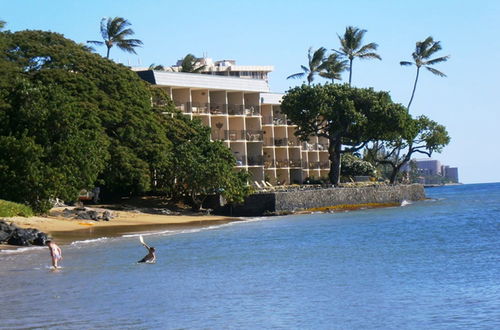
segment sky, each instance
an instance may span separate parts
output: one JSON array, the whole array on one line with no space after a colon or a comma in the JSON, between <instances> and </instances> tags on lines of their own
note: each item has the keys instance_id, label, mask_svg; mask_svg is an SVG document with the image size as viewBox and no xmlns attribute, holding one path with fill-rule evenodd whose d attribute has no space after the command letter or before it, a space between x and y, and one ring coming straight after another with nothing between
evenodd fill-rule
<instances>
[{"instance_id":1,"label":"sky","mask_svg":"<svg viewBox=\"0 0 500 330\"><path fill-rule=\"evenodd\" d=\"M377 52L383 60L354 60L352 85L356 87L369 87L390 92L393 101L407 105L412 91L416 68L399 66L400 61L411 61L416 42L430 36L441 42L442 50L436 56L450 55L450 60L434 67L448 75L443 79L425 70L421 73L410 113L414 116L425 115L446 127L451 137L451 143L439 154L432 155L444 164L459 168L460 182L467 183L500 182L500 155L497 144L500 139L500 101L498 97L500 62L497 57L500 52L500 0L426 0L414 1L392 0L310 0L306 1L286 0L219 1L123 0L0 0L0 20L6 21L5 30L17 31L26 29L58 32L80 44L90 40L101 40L99 25L103 17L122 17L131 22L136 38L143 41L143 47L137 49L137 55L122 52L117 48L112 48L110 56L114 61L133 66L148 66L153 63L170 66L189 53L199 57L205 55L215 60L232 59L241 65L273 65L275 69L270 75L271 92L282 92L301 84L302 80L286 80L287 76L300 71L300 65L306 65L308 48L324 47L330 51L339 48L338 35L342 35L348 25L367 30L363 43L376 42L379 46ZM101 55L105 56L105 47L95 49ZM325 83L324 79L317 77L314 82ZM348 74L344 73L344 81L348 81Z\"/></svg>"}]
</instances>

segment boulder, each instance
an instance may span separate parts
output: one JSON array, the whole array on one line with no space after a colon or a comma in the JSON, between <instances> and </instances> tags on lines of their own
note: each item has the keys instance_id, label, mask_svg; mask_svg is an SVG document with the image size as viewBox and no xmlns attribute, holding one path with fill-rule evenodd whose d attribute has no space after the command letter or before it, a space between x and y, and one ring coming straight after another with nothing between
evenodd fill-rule
<instances>
[{"instance_id":1,"label":"boulder","mask_svg":"<svg viewBox=\"0 0 500 330\"><path fill-rule=\"evenodd\" d=\"M24 246L36 245L43 246L48 238L47 234L41 232L36 229L30 228L26 229L20 228L12 224L9 224L3 221L0 221L0 243L6 243L11 245Z\"/></svg>"}]
</instances>

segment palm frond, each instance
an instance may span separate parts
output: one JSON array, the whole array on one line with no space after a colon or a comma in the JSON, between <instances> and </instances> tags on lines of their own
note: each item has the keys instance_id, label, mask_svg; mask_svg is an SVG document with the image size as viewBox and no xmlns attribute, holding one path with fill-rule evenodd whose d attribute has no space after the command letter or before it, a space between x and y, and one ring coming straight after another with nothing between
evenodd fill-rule
<instances>
[{"instance_id":1,"label":"palm frond","mask_svg":"<svg viewBox=\"0 0 500 330\"><path fill-rule=\"evenodd\" d=\"M105 43L101 41L94 41L90 40L86 42L88 43L98 45L102 45Z\"/></svg>"},{"instance_id":2,"label":"palm frond","mask_svg":"<svg viewBox=\"0 0 500 330\"><path fill-rule=\"evenodd\" d=\"M432 65L443 62L445 62L451 57L448 55L446 56L445 56L433 59L426 62L426 65Z\"/></svg>"},{"instance_id":3,"label":"palm frond","mask_svg":"<svg viewBox=\"0 0 500 330\"><path fill-rule=\"evenodd\" d=\"M287 79L299 79L304 77L305 76L305 72L303 72L299 73L293 74L287 77Z\"/></svg>"},{"instance_id":4,"label":"palm frond","mask_svg":"<svg viewBox=\"0 0 500 330\"><path fill-rule=\"evenodd\" d=\"M434 74L437 75L441 77L446 77L446 75L440 71L436 69L429 67L427 67L425 68Z\"/></svg>"},{"instance_id":5,"label":"palm frond","mask_svg":"<svg viewBox=\"0 0 500 330\"><path fill-rule=\"evenodd\" d=\"M405 66L410 66L414 64L414 63L406 61L402 61L401 60L400 65Z\"/></svg>"},{"instance_id":6,"label":"palm frond","mask_svg":"<svg viewBox=\"0 0 500 330\"><path fill-rule=\"evenodd\" d=\"M371 59L375 58L381 60L380 54L379 56L377 53L363 53L365 54L360 54L357 56L361 59Z\"/></svg>"}]
</instances>

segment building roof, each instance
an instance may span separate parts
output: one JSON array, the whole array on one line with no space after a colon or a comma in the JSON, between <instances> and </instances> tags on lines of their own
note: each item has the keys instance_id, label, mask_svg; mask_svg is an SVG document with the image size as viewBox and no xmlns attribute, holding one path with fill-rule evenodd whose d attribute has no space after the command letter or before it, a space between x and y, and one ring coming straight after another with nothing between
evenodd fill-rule
<instances>
[{"instance_id":1,"label":"building roof","mask_svg":"<svg viewBox=\"0 0 500 330\"><path fill-rule=\"evenodd\" d=\"M264 93L269 92L269 85L265 80L255 79L243 79L235 77L216 76L203 74L192 73L170 72L147 70L144 71L137 71L138 75L143 79L155 85L175 87L198 88L203 88L213 90L232 90L237 91L260 92Z\"/></svg>"}]
</instances>

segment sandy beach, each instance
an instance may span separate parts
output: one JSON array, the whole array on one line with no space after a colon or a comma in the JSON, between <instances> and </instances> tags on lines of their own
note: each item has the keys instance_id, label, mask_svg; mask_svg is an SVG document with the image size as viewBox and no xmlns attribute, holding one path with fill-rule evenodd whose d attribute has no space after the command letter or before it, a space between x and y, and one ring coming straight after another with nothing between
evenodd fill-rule
<instances>
[{"instance_id":1,"label":"sandy beach","mask_svg":"<svg viewBox=\"0 0 500 330\"><path fill-rule=\"evenodd\" d=\"M109 221L99 221L68 218L63 216L64 209L72 209L72 207L52 208L48 216L22 217L16 217L4 218L5 221L13 223L19 227L24 228L35 228L50 235L61 244L67 244L79 240L122 235L126 233L134 233L158 230L158 229L167 228L177 229L192 226L208 226L217 223L224 223L240 220L237 218L232 218L223 216L201 215L164 215L141 212L136 210L132 211L111 211L113 219ZM0 249L16 248L16 246L4 245L0 245ZM106 209L96 208L94 209L100 212Z\"/></svg>"}]
</instances>

